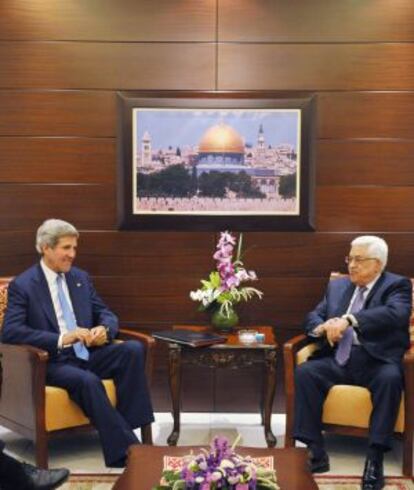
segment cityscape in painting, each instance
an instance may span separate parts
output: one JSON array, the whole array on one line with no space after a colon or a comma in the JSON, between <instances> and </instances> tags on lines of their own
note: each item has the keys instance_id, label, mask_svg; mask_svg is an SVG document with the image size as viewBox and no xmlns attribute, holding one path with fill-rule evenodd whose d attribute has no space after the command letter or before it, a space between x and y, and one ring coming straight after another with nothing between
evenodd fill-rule
<instances>
[{"instance_id":1,"label":"cityscape in painting","mask_svg":"<svg viewBox=\"0 0 414 490\"><path fill-rule=\"evenodd\" d=\"M134 213L259 214L299 214L300 130L300 111L294 109L235 110L133 109L134 143Z\"/></svg>"}]
</instances>

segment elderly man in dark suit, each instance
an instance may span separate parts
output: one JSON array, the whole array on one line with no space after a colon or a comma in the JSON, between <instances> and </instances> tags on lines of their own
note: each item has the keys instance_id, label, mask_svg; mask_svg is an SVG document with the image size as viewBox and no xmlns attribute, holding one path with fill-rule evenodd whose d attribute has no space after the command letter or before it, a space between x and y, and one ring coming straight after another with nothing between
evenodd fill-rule
<instances>
[{"instance_id":1,"label":"elderly man in dark suit","mask_svg":"<svg viewBox=\"0 0 414 490\"><path fill-rule=\"evenodd\" d=\"M311 454L310 463L312 472L329 471L329 460L324 448L321 419L324 401L330 388L336 384L353 384L366 387L370 391L373 404L373 410L370 422L369 442L362 483L362 490L377 490L383 488L383 453L389 449L403 389L402 357L409 344L409 322L412 304L412 282L407 278L384 271L387 262L388 248L385 241L376 236L361 236L352 241L350 253L346 258L350 278L342 278L330 282L323 299L305 320L305 332L325 344L317 357L297 367L295 378L296 394L295 407L294 437L308 445Z\"/></svg>"},{"instance_id":2,"label":"elderly man in dark suit","mask_svg":"<svg viewBox=\"0 0 414 490\"><path fill-rule=\"evenodd\" d=\"M72 266L77 250L78 232L71 224L61 220L50 219L45 222L38 228L36 246L42 260L10 282L8 293L8 306L5 314L2 338L3 343L28 344L48 351L50 357L47 366L47 384L67 389L71 398L81 407L98 431L102 445L106 466L124 467L128 447L138 441L133 429L150 424L154 419L144 369L144 348L139 342L131 341L116 344L110 342L118 333L118 320L99 297L88 274L84 271ZM113 378L116 386L117 408L112 407L101 380L105 378Z\"/></svg>"}]
</instances>

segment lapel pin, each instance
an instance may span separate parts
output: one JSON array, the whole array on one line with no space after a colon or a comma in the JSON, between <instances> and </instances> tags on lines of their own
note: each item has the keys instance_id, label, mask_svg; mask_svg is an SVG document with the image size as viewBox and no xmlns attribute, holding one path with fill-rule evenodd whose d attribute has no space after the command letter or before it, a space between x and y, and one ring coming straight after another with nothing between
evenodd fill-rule
<instances>
[{"instance_id":1,"label":"lapel pin","mask_svg":"<svg viewBox=\"0 0 414 490\"><path fill-rule=\"evenodd\" d=\"M83 285L81 283L77 283L76 285L77 287L81 287Z\"/></svg>"}]
</instances>

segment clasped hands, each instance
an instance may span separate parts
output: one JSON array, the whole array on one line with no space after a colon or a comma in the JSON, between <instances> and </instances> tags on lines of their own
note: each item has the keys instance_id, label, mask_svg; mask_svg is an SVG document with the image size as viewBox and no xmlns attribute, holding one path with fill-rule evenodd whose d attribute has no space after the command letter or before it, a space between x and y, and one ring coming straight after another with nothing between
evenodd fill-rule
<instances>
[{"instance_id":1,"label":"clasped hands","mask_svg":"<svg viewBox=\"0 0 414 490\"><path fill-rule=\"evenodd\" d=\"M345 331L349 327L349 323L347 319L338 317L335 317L330 319L316 327L314 331L316 335L321 336L325 335L328 341L331 346L340 341Z\"/></svg>"},{"instance_id":2,"label":"clasped hands","mask_svg":"<svg viewBox=\"0 0 414 490\"><path fill-rule=\"evenodd\" d=\"M104 345L107 341L107 334L105 326L100 325L90 329L82 327L76 327L76 329L67 333L63 335L62 341L63 345L71 345L79 341L88 347L95 347Z\"/></svg>"}]
</instances>

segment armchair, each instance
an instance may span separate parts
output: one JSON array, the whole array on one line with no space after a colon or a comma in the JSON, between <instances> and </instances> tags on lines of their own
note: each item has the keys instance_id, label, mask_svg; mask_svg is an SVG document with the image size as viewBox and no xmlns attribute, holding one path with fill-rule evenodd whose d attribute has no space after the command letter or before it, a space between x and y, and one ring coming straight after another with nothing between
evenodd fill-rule
<instances>
[{"instance_id":1,"label":"armchair","mask_svg":"<svg viewBox=\"0 0 414 490\"><path fill-rule=\"evenodd\" d=\"M364 437L368 436L369 419L372 409L372 405L368 389L359 386L343 385L335 385L329 392L324 404L322 420L325 431ZM397 437L402 438L403 444L403 475L411 477L413 472L413 442L414 420L414 311L410 321L410 330L411 346L407 351L403 359L405 382L405 388L394 431ZM303 362L319 347L304 335L298 335L284 344L285 389L286 393L286 430L285 447L293 447L295 443L293 436L294 399L294 373L295 367ZM331 273L331 280L335 280L341 274Z\"/></svg>"},{"instance_id":2,"label":"armchair","mask_svg":"<svg viewBox=\"0 0 414 490\"><path fill-rule=\"evenodd\" d=\"M89 420L78 406L70 399L66 390L46 385L46 364L49 356L46 351L26 345L9 345L0 343L0 424L34 441L37 467L48 468L48 438L61 433L92 428ZM141 341L146 349L146 356L145 369L148 381L150 384L152 372L152 350L155 343L153 338L145 334L126 329L120 329L119 338L123 340L135 339ZM1 328L7 303L7 288L12 278L0 278L0 328ZM105 379L103 383L111 403L116 407L116 394L114 382L110 379ZM151 424L141 428L142 441L147 444L152 444Z\"/></svg>"}]
</instances>

